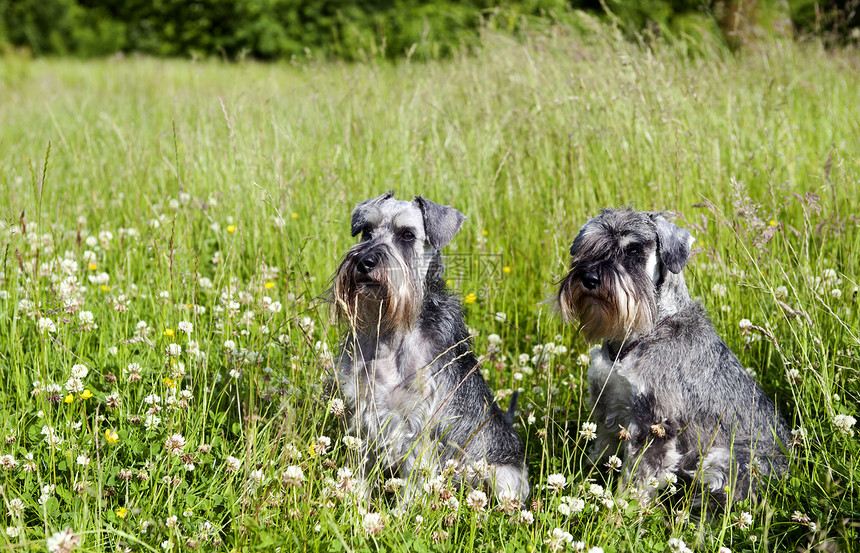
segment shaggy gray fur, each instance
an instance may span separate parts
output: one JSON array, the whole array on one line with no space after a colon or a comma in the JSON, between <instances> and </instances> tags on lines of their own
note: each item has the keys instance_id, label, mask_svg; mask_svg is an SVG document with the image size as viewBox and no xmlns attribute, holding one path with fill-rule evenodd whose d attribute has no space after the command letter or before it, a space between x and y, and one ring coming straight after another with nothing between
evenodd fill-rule
<instances>
[{"instance_id":1,"label":"shaggy gray fur","mask_svg":"<svg viewBox=\"0 0 860 553\"><path fill-rule=\"evenodd\" d=\"M348 251L335 276L333 294L340 316L349 324L339 365L339 385L353 412L353 431L364 440L365 470L374 467L393 472L409 481L404 496L408 502L420 491L425 480L444 471L476 485L486 484L507 501L525 501L529 492L524 446L506 414L500 410L480 372L464 321L460 300L446 289L440 251L456 234L465 218L458 210L417 197L412 202L395 200L390 193L358 204L352 214L352 235L361 234L362 240Z\"/></svg>"},{"instance_id":2,"label":"shaggy gray fur","mask_svg":"<svg viewBox=\"0 0 860 553\"><path fill-rule=\"evenodd\" d=\"M697 501L723 504L755 494L760 476L783 475L789 467L784 445L789 443L790 431L774 404L748 374L712 326L702 307L690 299L682 272L688 260L693 239L688 232L668 221L667 214L607 209L582 227L571 248L570 271L561 282L558 297L561 314L567 320L579 320L587 337L604 341L592 350L588 377L593 416L598 425L598 436L588 451L594 461L617 452L623 458L625 475L648 500L657 488L669 487L675 479L691 484Z\"/></svg>"}]
</instances>

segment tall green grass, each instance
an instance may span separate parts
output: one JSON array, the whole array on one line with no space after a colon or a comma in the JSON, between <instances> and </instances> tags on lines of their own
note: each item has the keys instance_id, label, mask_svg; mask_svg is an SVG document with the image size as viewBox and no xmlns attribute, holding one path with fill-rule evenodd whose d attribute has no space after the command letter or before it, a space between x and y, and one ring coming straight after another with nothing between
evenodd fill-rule
<instances>
[{"instance_id":1,"label":"tall green grass","mask_svg":"<svg viewBox=\"0 0 860 553\"><path fill-rule=\"evenodd\" d=\"M576 544L612 551L664 551L686 547L703 551L857 550L860 511L857 427L838 427L857 414L858 387L858 177L860 173L860 76L856 51L823 51L814 44L769 42L734 56L716 48L630 44L596 23L585 36L559 27L518 42L488 33L478 54L441 63L343 65L308 60L278 65L115 59L100 62L0 59L0 295L0 454L13 456L1 470L5 542L13 549L42 548L57 531L83 549L311 550L315 551L426 550L531 551ZM705 523L689 516L689 507L627 504L617 473L587 468L577 426L588 419L581 356L589 347L574 328L561 325L546 302L566 268L568 247L579 227L602 207L632 204L641 209L672 209L697 240L686 278L729 345L777 403L798 435L791 475L761 496ZM504 405L512 389L522 389L519 429L527 443L533 490L530 525L490 504L479 513L467 506L468 490L450 490L460 503L456 512L437 494L404 509L381 490L368 502L339 490L350 464L345 419L329 412L331 375L339 331L323 298L340 257L353 242L347 226L354 203L391 189L404 199L416 194L458 207L469 219L447 252L459 267L450 282L461 293L487 380ZM89 368L80 392L65 389L76 363ZM365 530L366 513L382 515L379 534ZM564 491L546 489L550 473L567 477ZM188 442L173 455L165 446L174 433ZM562 344L555 355L536 355L534 347ZM584 510L567 515L559 503L575 504L582 498ZM171 342L183 347L181 355L167 356ZM139 363L139 381L128 370ZM189 336L178 323L193 323Z\"/></svg>"}]
</instances>

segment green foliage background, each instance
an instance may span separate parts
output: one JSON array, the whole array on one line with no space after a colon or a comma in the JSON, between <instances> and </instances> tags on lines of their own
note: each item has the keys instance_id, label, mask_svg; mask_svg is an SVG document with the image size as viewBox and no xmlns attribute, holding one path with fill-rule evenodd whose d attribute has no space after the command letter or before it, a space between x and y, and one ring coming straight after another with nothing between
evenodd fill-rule
<instances>
[{"instance_id":1,"label":"green foliage background","mask_svg":"<svg viewBox=\"0 0 860 553\"><path fill-rule=\"evenodd\" d=\"M498 2L487 0L241 0L0 0L0 50L4 44L27 49L36 55L103 56L125 51L160 56L216 56L231 59L248 56L260 59L286 58L311 52L346 60L417 55L429 59L449 56L454 50L474 48L484 28L517 34L538 24L574 23L573 10L586 10L615 21L628 33L644 31L696 40L706 33L719 37L734 48L741 42L740 37L800 32L823 34L841 41L856 39L859 0L844 0L835 2L760 0L735 1L715 0L606 0L513 0Z\"/></svg>"}]
</instances>

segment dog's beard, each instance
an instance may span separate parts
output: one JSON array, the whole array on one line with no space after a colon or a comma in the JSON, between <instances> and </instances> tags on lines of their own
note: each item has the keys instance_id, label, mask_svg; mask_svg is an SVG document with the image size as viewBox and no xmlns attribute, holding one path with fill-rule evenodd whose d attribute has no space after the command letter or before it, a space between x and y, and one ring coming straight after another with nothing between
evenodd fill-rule
<instances>
[{"instance_id":1,"label":"dog's beard","mask_svg":"<svg viewBox=\"0 0 860 553\"><path fill-rule=\"evenodd\" d=\"M571 271L563 280L560 286L558 297L558 303L560 314L565 322L580 321L582 334L590 341L603 340L611 340L622 341L631 337L647 333L653 326L657 310L652 293L638 291L629 275L607 272L602 276L599 285L593 290L585 289L580 276Z\"/></svg>"},{"instance_id":2,"label":"dog's beard","mask_svg":"<svg viewBox=\"0 0 860 553\"><path fill-rule=\"evenodd\" d=\"M396 256L385 256L380 266L367 274L360 273L357 269L357 256L350 252L341 264L337 272L332 289L333 297L338 316L355 329L362 332L378 332L384 334L400 328L405 329L412 328L417 321L421 309L422 283L410 271L405 261Z\"/></svg>"}]
</instances>

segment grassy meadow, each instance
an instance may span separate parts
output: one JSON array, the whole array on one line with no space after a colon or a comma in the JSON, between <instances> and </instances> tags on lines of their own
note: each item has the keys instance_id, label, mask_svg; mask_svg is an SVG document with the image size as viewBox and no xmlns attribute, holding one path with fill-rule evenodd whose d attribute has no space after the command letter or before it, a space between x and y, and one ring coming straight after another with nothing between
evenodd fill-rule
<instances>
[{"instance_id":1,"label":"grassy meadow","mask_svg":"<svg viewBox=\"0 0 860 553\"><path fill-rule=\"evenodd\" d=\"M855 421L860 403L858 285L860 274L860 58L857 51L825 51L813 43L754 43L736 56L716 46L637 45L596 24L585 34L554 28L518 41L488 33L479 52L443 62L339 64L307 59L278 64L163 61L136 57L98 61L0 59L0 542L6 550L95 551L580 551L860 551L860 448ZM683 504L642 506L628 499L617 472L587 467L579 424L588 420L582 356L590 347L573 326L562 325L547 301L566 268L569 244L582 224L601 206L678 210L678 223L696 236L695 255L685 273L692 293L705 304L719 332L779 406L794 431L792 472L761 495L705 522ZM533 492L525 511L508 511L442 482L416 504L400 507L381 476L370 503L356 493L352 441L330 385L341 331L324 297L340 258L352 244L348 218L355 203L388 190L455 206L469 217L448 250L450 284L461 293L484 374L503 408L519 388L518 429L526 441Z\"/></svg>"}]
</instances>

